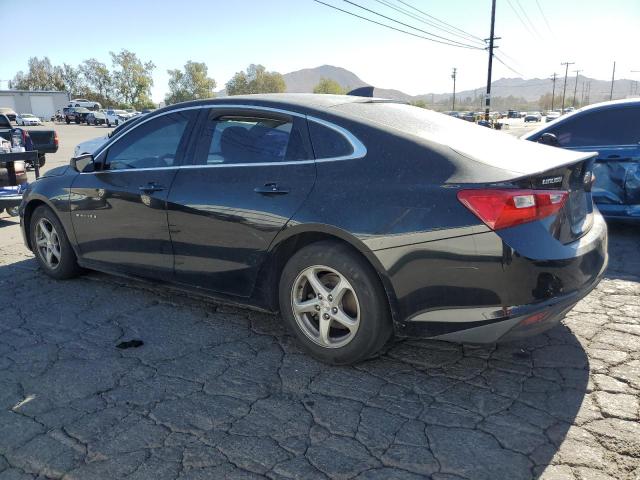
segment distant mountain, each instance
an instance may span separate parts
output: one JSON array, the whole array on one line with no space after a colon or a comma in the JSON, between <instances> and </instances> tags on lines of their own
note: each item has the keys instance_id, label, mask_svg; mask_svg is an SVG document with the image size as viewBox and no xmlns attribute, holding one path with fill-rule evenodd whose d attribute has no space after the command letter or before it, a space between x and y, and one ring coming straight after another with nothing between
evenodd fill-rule
<instances>
[{"instance_id":1,"label":"distant mountain","mask_svg":"<svg viewBox=\"0 0 640 480\"><path fill-rule=\"evenodd\" d=\"M286 92L293 93L307 93L312 92L314 87L319 83L322 78L328 78L333 80L340 84L343 88L352 89L368 85L355 74L343 68L329 65L324 65L317 67L304 69L288 73L283 75L287 88Z\"/></svg>"},{"instance_id":2,"label":"distant mountain","mask_svg":"<svg viewBox=\"0 0 640 480\"><path fill-rule=\"evenodd\" d=\"M329 65L324 65L317 67L304 69L288 73L283 75L289 93L308 93L313 92L313 88L319 83L322 78L328 78L333 80L340 84L344 89L351 90L363 86L372 85L360 79L355 73L343 68ZM411 96L399 90L375 88L374 95L380 97L389 98L406 101L411 100Z\"/></svg>"},{"instance_id":3,"label":"distant mountain","mask_svg":"<svg viewBox=\"0 0 640 480\"><path fill-rule=\"evenodd\" d=\"M311 93L322 78L328 78L334 80L344 88L350 90L370 84L360 78L354 73L344 68L330 65L324 65L313 68L308 68L288 73L283 75L286 85L286 91L292 93ZM529 79L515 78L502 78L492 82L492 96L505 98L510 96L530 102L536 101L546 93L551 93L553 84L550 79L540 78ZM374 96L404 101L424 101L427 105L447 101L452 96L451 92L422 94L413 96L398 90L390 89L375 88ZM611 81L594 79L579 75L578 80L577 97L581 98L583 86L590 84L590 102L609 100ZM640 94L640 87L631 80L621 79L614 82L614 98L623 98L631 94L635 90L636 95ZM486 87L482 85L475 89L456 92L456 97L462 102L468 100L472 103L480 103ZM576 78L570 76L567 80L566 98L572 100ZM558 99L561 95L565 78L561 77L556 80L556 95ZM222 90L216 94L224 97L226 92Z\"/></svg>"}]
</instances>

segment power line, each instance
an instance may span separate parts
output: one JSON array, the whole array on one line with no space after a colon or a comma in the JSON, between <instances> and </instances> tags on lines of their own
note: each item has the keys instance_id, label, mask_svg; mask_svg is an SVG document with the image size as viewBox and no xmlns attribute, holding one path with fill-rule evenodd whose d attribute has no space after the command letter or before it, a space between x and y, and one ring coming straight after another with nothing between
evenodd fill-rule
<instances>
[{"instance_id":1,"label":"power line","mask_svg":"<svg viewBox=\"0 0 640 480\"><path fill-rule=\"evenodd\" d=\"M378 16L390 21L394 22L398 24L412 29L433 37L463 46L469 48L479 48L474 46L444 37L413 26L385 15L363 6L356 3L350 0L343 0L344 2Z\"/></svg>"},{"instance_id":2,"label":"power line","mask_svg":"<svg viewBox=\"0 0 640 480\"><path fill-rule=\"evenodd\" d=\"M424 39L433 42L446 45L460 48L475 49L482 50L481 48L472 46L467 46L459 45L442 41L427 37L417 34L383 23L374 20L357 14L343 9L333 5L324 2L320 0L312 0L315 2L355 17L380 26L402 33L418 38Z\"/></svg>"},{"instance_id":3,"label":"power line","mask_svg":"<svg viewBox=\"0 0 640 480\"><path fill-rule=\"evenodd\" d=\"M542 40L542 38L536 28L532 21L530 19L524 8L520 2L520 0L513 0L517 3L516 4L520 9L524 16L524 17L531 27L533 31L537 36L538 38Z\"/></svg>"},{"instance_id":4,"label":"power line","mask_svg":"<svg viewBox=\"0 0 640 480\"><path fill-rule=\"evenodd\" d=\"M507 0L508 3L512 10L516 15L519 20L535 41L536 40L537 40L533 32L523 19L520 14L513 5L511 1L512 0Z\"/></svg>"},{"instance_id":5,"label":"power line","mask_svg":"<svg viewBox=\"0 0 640 480\"><path fill-rule=\"evenodd\" d=\"M402 0L395 0L398 2L438 22L454 29L460 32L468 35L478 40L483 41L483 39L461 29L441 20L436 17L425 12L417 8Z\"/></svg>"},{"instance_id":6,"label":"power line","mask_svg":"<svg viewBox=\"0 0 640 480\"><path fill-rule=\"evenodd\" d=\"M521 77L523 76L522 73L521 73L513 68L504 61L496 54L494 54L495 59L508 69Z\"/></svg>"},{"instance_id":7,"label":"power line","mask_svg":"<svg viewBox=\"0 0 640 480\"><path fill-rule=\"evenodd\" d=\"M536 3L541 15L542 16L549 31L553 36L555 36L553 30L552 30L549 22L539 2L539 0L535 0Z\"/></svg>"},{"instance_id":8,"label":"power line","mask_svg":"<svg viewBox=\"0 0 640 480\"><path fill-rule=\"evenodd\" d=\"M413 19L437 29L465 40L471 42L484 45L483 41L475 39L478 37L467 34L462 34L458 33L453 29L441 26L434 22L426 19L404 8L394 5L386 0L375 0L375 1L384 5L393 10L403 14Z\"/></svg>"}]
</instances>

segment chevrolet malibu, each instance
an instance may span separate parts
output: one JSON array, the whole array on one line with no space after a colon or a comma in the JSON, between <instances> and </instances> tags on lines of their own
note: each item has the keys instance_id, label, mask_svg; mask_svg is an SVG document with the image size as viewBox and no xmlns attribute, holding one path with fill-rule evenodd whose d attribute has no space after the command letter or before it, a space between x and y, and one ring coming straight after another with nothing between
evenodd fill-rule
<instances>
[{"instance_id":1,"label":"chevrolet malibu","mask_svg":"<svg viewBox=\"0 0 640 480\"><path fill-rule=\"evenodd\" d=\"M324 95L283 94L233 97L177 104L155 111L112 136L92 154L73 158L68 166L51 170L28 188L21 206L21 225L27 247L33 251L42 270L55 279L67 279L91 269L171 284L225 301L280 313L303 347L315 357L333 364L353 363L375 354L393 334L481 344L516 339L550 328L597 284L607 264L607 229L591 198L593 153L566 151L518 139L420 108L372 98Z\"/></svg>"}]
</instances>

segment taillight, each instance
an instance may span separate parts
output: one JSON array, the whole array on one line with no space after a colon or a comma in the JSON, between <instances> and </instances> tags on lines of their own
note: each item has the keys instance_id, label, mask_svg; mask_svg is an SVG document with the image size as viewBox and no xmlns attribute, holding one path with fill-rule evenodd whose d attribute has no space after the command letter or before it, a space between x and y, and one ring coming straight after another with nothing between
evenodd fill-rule
<instances>
[{"instance_id":1,"label":"taillight","mask_svg":"<svg viewBox=\"0 0 640 480\"><path fill-rule=\"evenodd\" d=\"M473 190L460 190L457 195L458 199L492 230L497 230L542 219L556 213L562 208L568 197L568 191L552 190L521 190L499 189L473 189Z\"/></svg>"},{"instance_id":2,"label":"taillight","mask_svg":"<svg viewBox=\"0 0 640 480\"><path fill-rule=\"evenodd\" d=\"M59 141L58 136L56 131L54 131L54 144L57 149L59 145Z\"/></svg>"}]
</instances>

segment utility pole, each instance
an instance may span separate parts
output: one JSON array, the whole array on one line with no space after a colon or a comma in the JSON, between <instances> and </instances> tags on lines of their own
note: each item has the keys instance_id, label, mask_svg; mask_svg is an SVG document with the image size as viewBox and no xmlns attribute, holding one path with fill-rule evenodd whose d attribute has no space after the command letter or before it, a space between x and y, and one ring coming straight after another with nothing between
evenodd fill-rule
<instances>
[{"instance_id":1,"label":"utility pole","mask_svg":"<svg viewBox=\"0 0 640 480\"><path fill-rule=\"evenodd\" d=\"M585 94L585 87L586 83L587 82L583 81L581 91L581 100L580 105L583 106L584 106Z\"/></svg>"},{"instance_id":2,"label":"utility pole","mask_svg":"<svg viewBox=\"0 0 640 480\"><path fill-rule=\"evenodd\" d=\"M493 55L494 45L495 22L496 0L492 0L491 21L490 30L489 45L488 49L489 53L488 66L488 74L486 90L485 115L485 121L489 121L490 112L491 94L492 68Z\"/></svg>"},{"instance_id":3,"label":"utility pole","mask_svg":"<svg viewBox=\"0 0 640 480\"><path fill-rule=\"evenodd\" d=\"M566 89L568 70L569 65L572 65L576 62L564 62L560 64L566 67L565 70L564 85L563 90L562 103L562 107L561 114L564 114L565 103Z\"/></svg>"},{"instance_id":4,"label":"utility pole","mask_svg":"<svg viewBox=\"0 0 640 480\"><path fill-rule=\"evenodd\" d=\"M556 85L557 73L554 72L552 77L553 85L552 94L552 98L551 111L555 110L554 109L555 90Z\"/></svg>"},{"instance_id":5,"label":"utility pole","mask_svg":"<svg viewBox=\"0 0 640 480\"><path fill-rule=\"evenodd\" d=\"M632 81L630 94L633 95L635 90L636 93L638 89L638 82L636 81ZM631 73L640 73L640 70L631 70Z\"/></svg>"},{"instance_id":6,"label":"utility pole","mask_svg":"<svg viewBox=\"0 0 640 480\"><path fill-rule=\"evenodd\" d=\"M591 82L590 80L587 84L586 102L587 106L590 102L590 96Z\"/></svg>"},{"instance_id":7,"label":"utility pole","mask_svg":"<svg viewBox=\"0 0 640 480\"><path fill-rule=\"evenodd\" d=\"M574 88L574 93L572 106L575 108L576 106L576 99L577 87L579 75L579 73L584 70L576 70L574 71L576 74L576 78Z\"/></svg>"},{"instance_id":8,"label":"utility pole","mask_svg":"<svg viewBox=\"0 0 640 480\"><path fill-rule=\"evenodd\" d=\"M614 85L615 77L616 62L614 60L613 64L613 68L611 84L610 96L610 100L612 100L613 96Z\"/></svg>"},{"instance_id":9,"label":"utility pole","mask_svg":"<svg viewBox=\"0 0 640 480\"><path fill-rule=\"evenodd\" d=\"M456 82L457 68L454 67L452 73L451 77L453 80L453 94L452 111L455 111L455 106L456 86Z\"/></svg>"}]
</instances>

